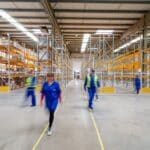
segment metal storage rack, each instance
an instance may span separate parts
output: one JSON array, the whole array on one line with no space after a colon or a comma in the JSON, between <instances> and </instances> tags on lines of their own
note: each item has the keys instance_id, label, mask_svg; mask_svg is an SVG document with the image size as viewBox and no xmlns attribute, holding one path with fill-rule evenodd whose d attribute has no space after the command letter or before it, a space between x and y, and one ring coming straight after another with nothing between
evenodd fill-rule
<instances>
[{"instance_id":1,"label":"metal storage rack","mask_svg":"<svg viewBox=\"0 0 150 150\"><path fill-rule=\"evenodd\" d=\"M0 47L0 73L1 71L0 75L1 81L0 86L12 86L12 81L15 81L15 86L13 86L13 89L17 88L24 87L24 81L25 79L28 75L28 71L30 70L34 70L36 67L35 62L37 59L36 53L31 50L26 48L22 46L16 42L8 40L1 40Z\"/></svg>"}]
</instances>

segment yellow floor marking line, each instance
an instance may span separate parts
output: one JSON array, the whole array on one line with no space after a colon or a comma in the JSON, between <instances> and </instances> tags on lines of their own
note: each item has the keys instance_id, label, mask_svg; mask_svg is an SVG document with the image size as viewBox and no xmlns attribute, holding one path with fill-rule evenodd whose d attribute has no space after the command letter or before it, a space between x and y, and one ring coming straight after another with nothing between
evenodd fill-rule
<instances>
[{"instance_id":1,"label":"yellow floor marking line","mask_svg":"<svg viewBox=\"0 0 150 150\"><path fill-rule=\"evenodd\" d=\"M43 138L45 134L48 129L48 124L47 124L42 132L40 136L37 140L35 144L33 145L32 150L36 150L38 146ZM57 109L56 110L56 114L59 108L59 105Z\"/></svg>"},{"instance_id":2,"label":"yellow floor marking line","mask_svg":"<svg viewBox=\"0 0 150 150\"><path fill-rule=\"evenodd\" d=\"M33 145L32 150L36 150L38 146L43 138L45 134L48 129L48 123L42 132L40 136L37 140L35 144ZM59 108L59 105L56 110L56 114ZM65 99L67 97L63 96L62 98ZM63 101L64 101L64 100L63 99Z\"/></svg>"},{"instance_id":3,"label":"yellow floor marking line","mask_svg":"<svg viewBox=\"0 0 150 150\"><path fill-rule=\"evenodd\" d=\"M40 136L34 145L32 149L32 150L36 150L36 149L40 142L43 138L45 134L48 129L48 124L47 124Z\"/></svg>"},{"instance_id":4,"label":"yellow floor marking line","mask_svg":"<svg viewBox=\"0 0 150 150\"><path fill-rule=\"evenodd\" d=\"M104 145L102 141L102 140L99 129L98 129L94 116L92 112L90 112L90 115L94 126L96 131L97 136L100 146L101 149L99 150L105 150Z\"/></svg>"},{"instance_id":5,"label":"yellow floor marking line","mask_svg":"<svg viewBox=\"0 0 150 150\"><path fill-rule=\"evenodd\" d=\"M90 110L90 113L89 111L92 121L92 122L96 131L97 136L100 147L100 150L105 150L103 142L101 137L100 132L97 126L97 124L94 117L92 110ZM83 95L85 96L85 92Z\"/></svg>"}]
</instances>

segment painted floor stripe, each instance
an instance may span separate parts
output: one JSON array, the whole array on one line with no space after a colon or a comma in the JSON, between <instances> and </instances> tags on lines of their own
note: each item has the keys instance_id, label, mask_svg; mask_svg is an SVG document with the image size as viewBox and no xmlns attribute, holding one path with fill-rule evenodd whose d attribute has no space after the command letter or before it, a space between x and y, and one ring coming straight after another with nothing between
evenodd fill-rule
<instances>
[{"instance_id":1,"label":"painted floor stripe","mask_svg":"<svg viewBox=\"0 0 150 150\"><path fill-rule=\"evenodd\" d=\"M40 136L37 140L35 144L33 145L32 150L36 150L38 146L43 138L45 134L48 129L48 124L47 124L42 132ZM56 110L56 114L58 112L59 106L58 107Z\"/></svg>"},{"instance_id":2,"label":"painted floor stripe","mask_svg":"<svg viewBox=\"0 0 150 150\"><path fill-rule=\"evenodd\" d=\"M35 144L33 145L32 150L36 150L38 146L43 138L45 134L48 129L48 123L42 132L40 136L37 140ZM56 110L56 114L57 113L59 109L59 105ZM63 96L63 100L64 99L63 101L65 100L65 96Z\"/></svg>"},{"instance_id":3,"label":"painted floor stripe","mask_svg":"<svg viewBox=\"0 0 150 150\"><path fill-rule=\"evenodd\" d=\"M97 136L100 146L100 150L105 150L104 145L102 141L102 140L99 129L98 129L94 116L92 112L90 112L90 114L94 127L96 131Z\"/></svg>"},{"instance_id":4,"label":"painted floor stripe","mask_svg":"<svg viewBox=\"0 0 150 150\"><path fill-rule=\"evenodd\" d=\"M43 138L45 134L48 129L48 124L47 124L40 136L33 147L32 150L36 150L37 147Z\"/></svg>"}]
</instances>

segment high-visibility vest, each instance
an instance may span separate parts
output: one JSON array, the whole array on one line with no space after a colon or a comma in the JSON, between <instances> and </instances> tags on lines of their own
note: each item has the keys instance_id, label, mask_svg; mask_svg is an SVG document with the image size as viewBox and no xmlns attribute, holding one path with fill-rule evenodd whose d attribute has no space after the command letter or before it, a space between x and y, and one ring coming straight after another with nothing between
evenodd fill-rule
<instances>
[{"instance_id":1,"label":"high-visibility vest","mask_svg":"<svg viewBox=\"0 0 150 150\"><path fill-rule=\"evenodd\" d=\"M28 77L26 80L26 87L35 87L35 83L33 83L33 77Z\"/></svg>"},{"instance_id":2,"label":"high-visibility vest","mask_svg":"<svg viewBox=\"0 0 150 150\"><path fill-rule=\"evenodd\" d=\"M91 85L91 76L89 75L87 75L87 83L86 87L89 88ZM97 86L98 79L97 75L94 75L94 82L96 88Z\"/></svg>"}]
</instances>

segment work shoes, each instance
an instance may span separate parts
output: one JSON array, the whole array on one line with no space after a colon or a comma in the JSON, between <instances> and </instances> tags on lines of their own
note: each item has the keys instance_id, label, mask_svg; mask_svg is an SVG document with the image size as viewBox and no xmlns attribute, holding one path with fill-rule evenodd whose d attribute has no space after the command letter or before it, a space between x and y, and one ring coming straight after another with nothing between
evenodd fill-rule
<instances>
[{"instance_id":1,"label":"work shoes","mask_svg":"<svg viewBox=\"0 0 150 150\"><path fill-rule=\"evenodd\" d=\"M30 105L30 107L35 107L37 105Z\"/></svg>"},{"instance_id":2,"label":"work shoes","mask_svg":"<svg viewBox=\"0 0 150 150\"><path fill-rule=\"evenodd\" d=\"M93 111L93 107L88 107L88 109L90 112Z\"/></svg>"},{"instance_id":3,"label":"work shoes","mask_svg":"<svg viewBox=\"0 0 150 150\"><path fill-rule=\"evenodd\" d=\"M48 131L47 135L50 136L52 135L52 130L51 129L49 130Z\"/></svg>"}]
</instances>

